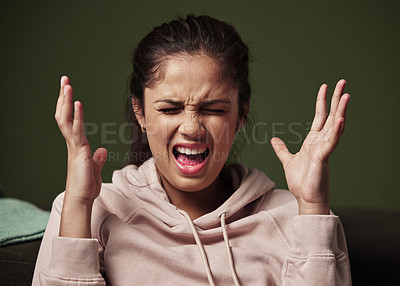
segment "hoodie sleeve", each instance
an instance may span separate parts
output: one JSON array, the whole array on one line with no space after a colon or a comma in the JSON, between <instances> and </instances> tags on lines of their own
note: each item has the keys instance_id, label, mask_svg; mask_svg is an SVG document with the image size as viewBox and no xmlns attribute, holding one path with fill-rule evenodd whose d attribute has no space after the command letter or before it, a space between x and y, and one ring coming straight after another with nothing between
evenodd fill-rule
<instances>
[{"instance_id":1,"label":"hoodie sleeve","mask_svg":"<svg viewBox=\"0 0 400 286\"><path fill-rule=\"evenodd\" d=\"M294 217L293 222L294 241L290 252L287 257L282 273L283 279L283 285L333 285L351 285L350 268L344 233L343 229L338 217L334 215L299 215Z\"/></svg>"},{"instance_id":2,"label":"hoodie sleeve","mask_svg":"<svg viewBox=\"0 0 400 286\"><path fill-rule=\"evenodd\" d=\"M48 224L41 245L36 263L32 285L35 286L45 286L50 285L54 286L69 285L79 285L102 286L106 285L104 278L100 271L100 259L103 249L97 239L84 239L60 237L58 236L62 206L63 194L61 194L54 201Z\"/></svg>"}]
</instances>

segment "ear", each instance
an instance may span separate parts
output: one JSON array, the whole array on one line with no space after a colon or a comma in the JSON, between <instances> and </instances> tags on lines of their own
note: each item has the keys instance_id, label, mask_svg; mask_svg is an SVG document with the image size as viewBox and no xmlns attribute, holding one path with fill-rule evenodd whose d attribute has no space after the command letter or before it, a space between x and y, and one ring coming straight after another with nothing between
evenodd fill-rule
<instances>
[{"instance_id":1,"label":"ear","mask_svg":"<svg viewBox=\"0 0 400 286\"><path fill-rule=\"evenodd\" d=\"M135 116L138 121L140 125L145 127L145 122L143 110L141 104L141 102L132 95L132 104L133 110L135 114Z\"/></svg>"}]
</instances>

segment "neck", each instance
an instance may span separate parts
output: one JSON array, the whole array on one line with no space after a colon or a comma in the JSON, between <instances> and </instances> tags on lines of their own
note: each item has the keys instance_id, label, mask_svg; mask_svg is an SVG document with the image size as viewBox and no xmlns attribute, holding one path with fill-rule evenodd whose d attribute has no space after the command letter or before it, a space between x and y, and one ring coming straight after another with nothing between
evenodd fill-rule
<instances>
[{"instance_id":1,"label":"neck","mask_svg":"<svg viewBox=\"0 0 400 286\"><path fill-rule=\"evenodd\" d=\"M229 197L230 193L226 186L223 183L219 176L218 176L214 182L209 186L202 190L192 192L180 190L171 185L168 181L161 177L162 184L169 198L170 202L178 208L183 210L188 213L189 217L193 220L199 217L216 209Z\"/></svg>"}]
</instances>

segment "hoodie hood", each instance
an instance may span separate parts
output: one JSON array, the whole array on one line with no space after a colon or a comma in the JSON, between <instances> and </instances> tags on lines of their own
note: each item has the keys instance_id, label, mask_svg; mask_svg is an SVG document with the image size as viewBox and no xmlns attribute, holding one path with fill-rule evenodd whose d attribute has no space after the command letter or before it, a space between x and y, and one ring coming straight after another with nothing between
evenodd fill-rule
<instances>
[{"instance_id":1,"label":"hoodie hood","mask_svg":"<svg viewBox=\"0 0 400 286\"><path fill-rule=\"evenodd\" d=\"M152 213L170 227L175 227L182 224L187 225L186 221L177 207L170 202L168 196L163 188L155 166L154 158L151 158L140 166L129 165L122 169L114 172L112 180L115 187L120 190L132 200L136 201L140 200L139 205ZM193 221L196 226L203 230L220 227L220 214L225 213L227 222L256 213L266 193L275 188L275 183L268 178L264 173L254 168L249 168L241 164L237 163L226 167L235 191L222 205L213 211L198 218Z\"/></svg>"}]
</instances>

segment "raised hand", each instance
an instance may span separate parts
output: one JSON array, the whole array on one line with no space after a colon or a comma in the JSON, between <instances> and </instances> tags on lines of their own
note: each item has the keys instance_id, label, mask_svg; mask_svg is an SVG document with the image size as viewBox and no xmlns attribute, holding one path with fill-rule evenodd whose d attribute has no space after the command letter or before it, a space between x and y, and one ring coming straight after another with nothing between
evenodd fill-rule
<instances>
[{"instance_id":1,"label":"raised hand","mask_svg":"<svg viewBox=\"0 0 400 286\"><path fill-rule=\"evenodd\" d=\"M341 79L337 84L331 102L330 112L328 116L326 100L327 86L325 83L320 87L317 98L315 116L310 131L305 140L299 152L295 154L291 154L282 140L276 137L271 139L272 146L284 169L287 182L289 189L298 201L300 214L329 214L329 167L328 160L338 143L344 131L346 116L346 109L351 95L343 93L346 81Z\"/></svg>"},{"instance_id":2,"label":"raised hand","mask_svg":"<svg viewBox=\"0 0 400 286\"><path fill-rule=\"evenodd\" d=\"M84 133L84 124L82 104L78 101L73 103L73 91L66 76L61 77L60 93L57 102L55 117L60 130L65 138L68 151L68 167L67 174L66 189L61 219L60 236L81 237L91 237L90 230L91 209L95 199L99 194L101 186L101 170L106 160L107 154L107 150L103 148L98 148L92 157L90 145Z\"/></svg>"}]
</instances>

